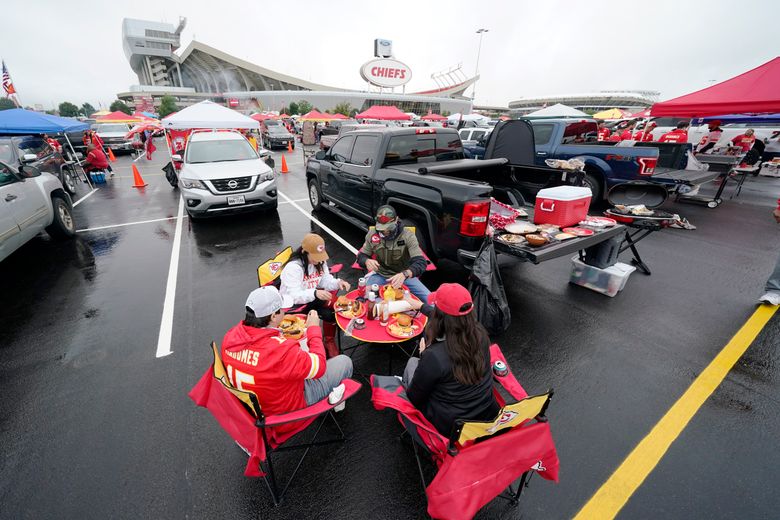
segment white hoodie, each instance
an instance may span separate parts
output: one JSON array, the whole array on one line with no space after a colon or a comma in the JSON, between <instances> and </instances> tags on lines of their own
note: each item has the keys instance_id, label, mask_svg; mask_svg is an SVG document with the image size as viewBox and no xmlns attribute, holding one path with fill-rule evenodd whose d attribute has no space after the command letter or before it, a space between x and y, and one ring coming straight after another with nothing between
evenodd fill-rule
<instances>
[{"instance_id":1,"label":"white hoodie","mask_svg":"<svg viewBox=\"0 0 780 520\"><path fill-rule=\"evenodd\" d=\"M292 298L294 304L298 305L310 303L315 300L316 296L315 294L317 289L323 289L329 291L334 291L339 289L339 283L338 279L331 275L328 268L327 263L323 264L323 270L321 274L317 272L316 266L309 264L307 266L307 273L305 273L301 262L296 260L288 263L283 269L281 275L281 282L280 293L284 299L285 296Z\"/></svg>"}]
</instances>

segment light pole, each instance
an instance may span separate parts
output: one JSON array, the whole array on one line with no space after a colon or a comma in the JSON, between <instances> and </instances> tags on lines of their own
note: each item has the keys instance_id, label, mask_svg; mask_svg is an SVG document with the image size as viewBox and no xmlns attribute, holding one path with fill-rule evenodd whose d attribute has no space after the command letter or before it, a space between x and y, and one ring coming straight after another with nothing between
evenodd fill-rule
<instances>
[{"instance_id":1,"label":"light pole","mask_svg":"<svg viewBox=\"0 0 780 520\"><path fill-rule=\"evenodd\" d=\"M478 52L477 57L475 71L475 79L479 72L479 62L481 51L481 46L483 35L488 32L488 29L480 28L476 32L479 36ZM476 96L476 79L473 88L472 97L472 101L474 101Z\"/></svg>"}]
</instances>

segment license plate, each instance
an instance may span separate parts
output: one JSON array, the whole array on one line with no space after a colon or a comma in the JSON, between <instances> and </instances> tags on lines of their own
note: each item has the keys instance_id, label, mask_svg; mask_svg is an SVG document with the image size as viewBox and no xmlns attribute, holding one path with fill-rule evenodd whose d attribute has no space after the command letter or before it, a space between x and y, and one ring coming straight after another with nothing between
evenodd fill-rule
<instances>
[{"instance_id":1,"label":"license plate","mask_svg":"<svg viewBox=\"0 0 780 520\"><path fill-rule=\"evenodd\" d=\"M245 204L245 196L243 195L235 195L233 196L228 196L227 198L227 202L228 206L240 205Z\"/></svg>"}]
</instances>

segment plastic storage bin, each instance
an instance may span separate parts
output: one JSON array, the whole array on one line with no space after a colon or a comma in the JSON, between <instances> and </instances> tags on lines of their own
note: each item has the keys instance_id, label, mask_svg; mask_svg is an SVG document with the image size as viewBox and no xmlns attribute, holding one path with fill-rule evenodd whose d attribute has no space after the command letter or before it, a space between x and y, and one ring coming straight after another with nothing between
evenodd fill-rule
<instances>
[{"instance_id":1,"label":"plastic storage bin","mask_svg":"<svg viewBox=\"0 0 780 520\"><path fill-rule=\"evenodd\" d=\"M607 268L601 269L588 265L580 261L578 257L573 257L572 260L573 265L570 278L570 283L582 286L610 297L613 297L624 288L630 275L637 269L633 266L619 262Z\"/></svg>"},{"instance_id":2,"label":"plastic storage bin","mask_svg":"<svg viewBox=\"0 0 780 520\"><path fill-rule=\"evenodd\" d=\"M552 224L563 227L575 225L586 218L592 195L590 188L586 187L564 186L546 188L539 191L536 196L534 215L534 224Z\"/></svg>"},{"instance_id":3,"label":"plastic storage bin","mask_svg":"<svg viewBox=\"0 0 780 520\"><path fill-rule=\"evenodd\" d=\"M94 184L101 184L106 183L105 172L101 171L92 171L94 172L90 172L90 176Z\"/></svg>"}]
</instances>

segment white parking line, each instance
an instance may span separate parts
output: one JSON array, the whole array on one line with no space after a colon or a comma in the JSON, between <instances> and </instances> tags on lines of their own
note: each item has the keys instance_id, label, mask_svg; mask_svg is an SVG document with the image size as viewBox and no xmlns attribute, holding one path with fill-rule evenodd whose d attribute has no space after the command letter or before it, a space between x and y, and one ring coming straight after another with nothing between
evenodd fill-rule
<instances>
[{"instance_id":1,"label":"white parking line","mask_svg":"<svg viewBox=\"0 0 780 520\"><path fill-rule=\"evenodd\" d=\"M156 353L157 358L163 357L171 354L171 344L176 287L181 239L182 229L182 224L184 213L184 199L180 197L179 205L170 263L169 267L167 284Z\"/></svg>"},{"instance_id":2,"label":"white parking line","mask_svg":"<svg viewBox=\"0 0 780 520\"><path fill-rule=\"evenodd\" d=\"M294 207L297 209L313 222L319 226L330 235L343 245L351 252L356 255L358 254L358 250L324 224L302 208L298 204L279 190L278 194Z\"/></svg>"},{"instance_id":3,"label":"white parking line","mask_svg":"<svg viewBox=\"0 0 780 520\"><path fill-rule=\"evenodd\" d=\"M98 188L93 188L92 191L91 191L73 203L73 207L75 207L83 201L89 197L97 191L98 191Z\"/></svg>"}]
</instances>

